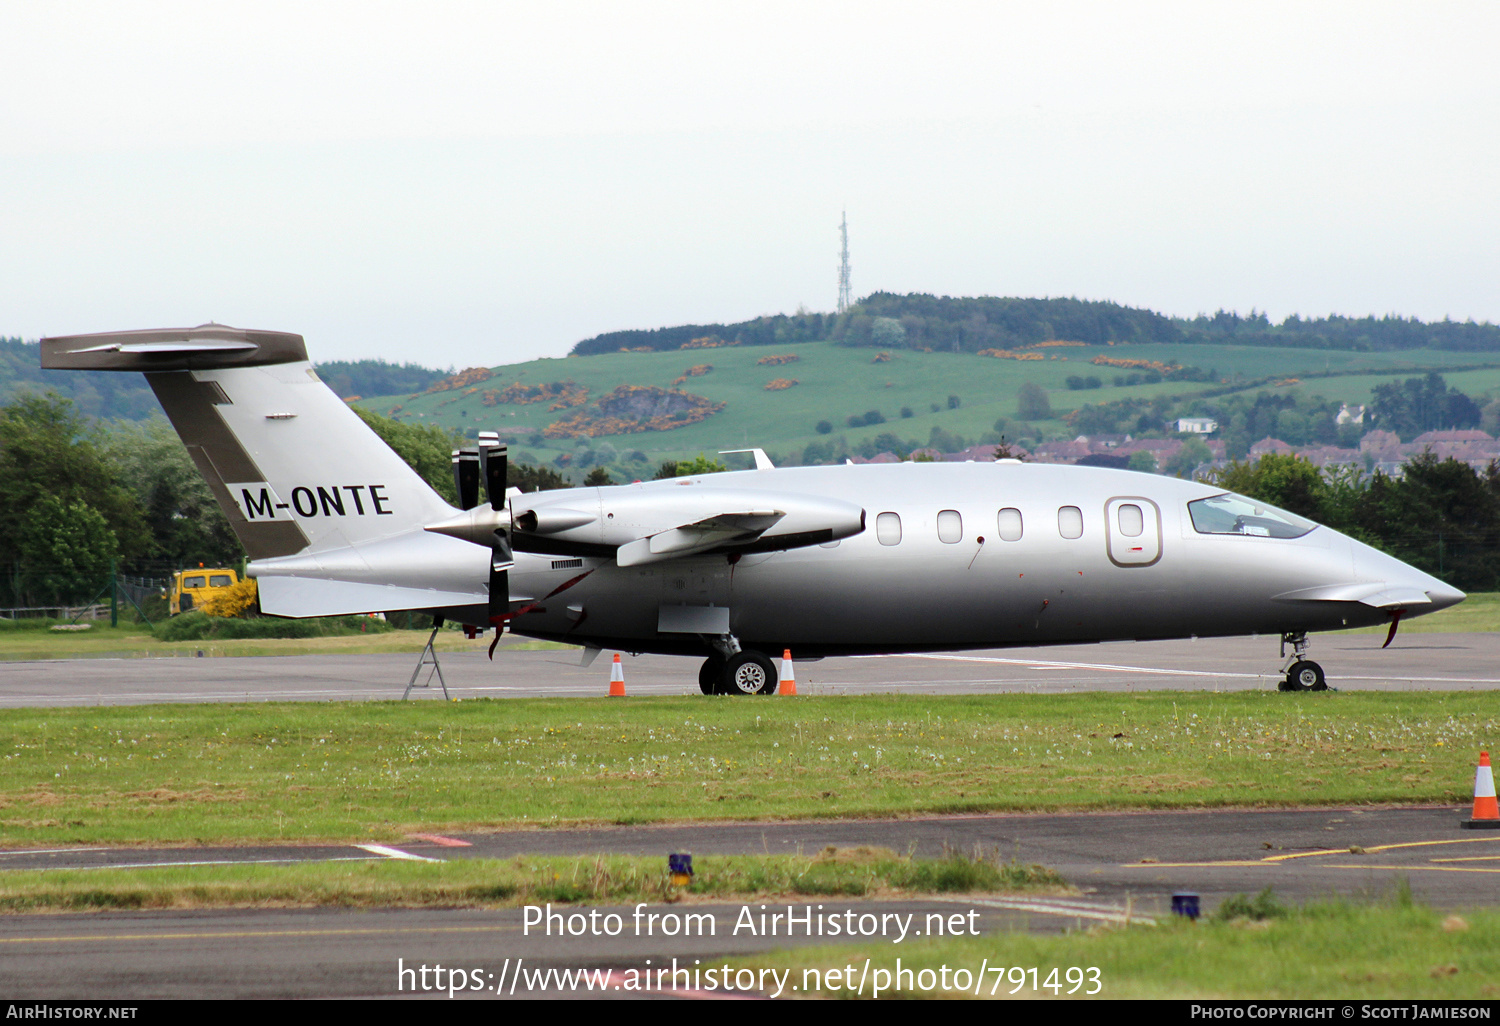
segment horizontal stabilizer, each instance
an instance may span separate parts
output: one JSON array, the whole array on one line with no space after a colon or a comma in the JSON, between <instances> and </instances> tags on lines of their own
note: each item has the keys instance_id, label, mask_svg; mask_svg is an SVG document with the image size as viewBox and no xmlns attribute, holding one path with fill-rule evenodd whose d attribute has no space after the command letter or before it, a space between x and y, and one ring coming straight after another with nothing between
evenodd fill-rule
<instances>
[{"instance_id":1,"label":"horizontal stabilizer","mask_svg":"<svg viewBox=\"0 0 1500 1026\"><path fill-rule=\"evenodd\" d=\"M455 607L483 604L487 600L484 591L458 592L368 583L320 579L307 577L266 577L258 580L260 601L263 609L276 615L296 618L384 612L394 610Z\"/></svg>"},{"instance_id":2,"label":"horizontal stabilizer","mask_svg":"<svg viewBox=\"0 0 1500 1026\"><path fill-rule=\"evenodd\" d=\"M191 328L155 329L53 337L41 339L41 366L45 369L72 369L156 372L256 366L307 361L303 336L290 333L236 328L211 323Z\"/></svg>"}]
</instances>

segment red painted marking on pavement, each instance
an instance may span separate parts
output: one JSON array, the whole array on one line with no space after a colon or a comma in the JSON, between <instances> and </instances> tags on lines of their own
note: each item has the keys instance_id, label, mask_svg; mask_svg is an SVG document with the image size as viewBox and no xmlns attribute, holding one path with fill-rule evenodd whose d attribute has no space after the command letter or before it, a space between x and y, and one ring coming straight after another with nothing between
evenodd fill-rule
<instances>
[{"instance_id":1,"label":"red painted marking on pavement","mask_svg":"<svg viewBox=\"0 0 1500 1026\"><path fill-rule=\"evenodd\" d=\"M433 834L425 834L420 833L408 835L414 839L427 841L441 846L450 847L463 847L472 846L470 842L466 842L461 840Z\"/></svg>"}]
</instances>

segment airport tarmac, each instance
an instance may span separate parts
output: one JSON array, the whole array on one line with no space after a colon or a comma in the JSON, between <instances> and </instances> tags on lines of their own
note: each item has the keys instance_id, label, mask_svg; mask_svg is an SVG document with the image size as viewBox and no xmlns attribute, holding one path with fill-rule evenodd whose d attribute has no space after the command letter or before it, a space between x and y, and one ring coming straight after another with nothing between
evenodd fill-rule
<instances>
[{"instance_id":1,"label":"airport tarmac","mask_svg":"<svg viewBox=\"0 0 1500 1026\"><path fill-rule=\"evenodd\" d=\"M842 658L796 662L799 693L816 695L875 693L1059 693L1089 691L1274 689L1280 675L1279 638L1264 636L985 650L972 652ZM419 657L411 655L347 655L175 658L108 658L0 663L0 707L138 704L169 702L385 700L400 699ZM1383 637L1370 634L1313 637L1309 655L1324 666L1330 686L1342 690L1471 690L1500 688L1500 633L1399 634L1389 649L1379 648ZM603 696L608 692L609 653L583 668L578 651L498 651L493 663L479 652L440 652L440 665L451 698ZM623 660L628 694L698 694L696 658L627 654ZM442 699L438 680L411 692L414 700Z\"/></svg>"},{"instance_id":2,"label":"airport tarmac","mask_svg":"<svg viewBox=\"0 0 1500 1026\"><path fill-rule=\"evenodd\" d=\"M930 915L968 917L980 931L1060 932L1170 915L1173 892L1197 892L1207 913L1227 896L1272 887L1282 901L1308 901L1335 894L1378 898L1407 880L1416 896L1442 909L1500 904L1500 832L1470 833L1457 826L1464 810L1449 808L1360 808L1303 810L1150 812L1117 814L960 816L902 820L684 825L506 832L418 838L388 845L193 849L85 849L0 853L0 868L65 868L412 857L434 859L610 852L656 855L691 850L700 872L711 872L715 853L814 853L827 846L878 845L925 855L978 850L1053 866L1077 888L1074 894L884 902L810 897L792 902L825 915L915 914L918 930ZM398 996L397 962L477 969L491 975L486 996L541 996L524 981L518 994L494 994L494 979L515 981L518 958L535 970L592 966L622 970L727 958L748 959L760 951L830 942L828 938L735 932L742 904L650 905L646 913L709 912L714 918L713 934L689 938L624 930L617 936L526 936L523 910L251 910L0 917L0 990L12 997L181 997ZM891 960L914 945L910 938L890 943ZM634 909L598 906L630 923ZM546 992L562 997L555 979Z\"/></svg>"}]
</instances>

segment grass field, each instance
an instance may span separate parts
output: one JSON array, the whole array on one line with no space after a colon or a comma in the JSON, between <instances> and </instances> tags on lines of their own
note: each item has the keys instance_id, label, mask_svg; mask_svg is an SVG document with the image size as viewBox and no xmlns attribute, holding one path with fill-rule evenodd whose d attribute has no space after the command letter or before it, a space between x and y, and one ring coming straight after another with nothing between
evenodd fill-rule
<instances>
[{"instance_id":1,"label":"grass field","mask_svg":"<svg viewBox=\"0 0 1500 1026\"><path fill-rule=\"evenodd\" d=\"M468 859L435 862L377 859L367 861L201 867L22 871L0 873L0 913L228 907L515 907L526 904L584 902L619 904L782 897L900 897L919 894L1068 891L1060 876L1042 867L954 853L939 859L907 859L887 850L862 847L791 856L698 856L693 881L685 889L671 886L663 859L632 856L523 856L508 860Z\"/></svg>"},{"instance_id":2,"label":"grass field","mask_svg":"<svg viewBox=\"0 0 1500 1026\"><path fill-rule=\"evenodd\" d=\"M1449 915L1397 898L1365 906L1333 901L1285 910L1263 896L1238 904L1265 917L1228 917L1207 921L1166 920L1153 927L1104 928L1062 935L1011 933L974 938L927 940L781 952L730 963L732 967L789 969L789 996L849 997L848 990L829 989L827 973L855 967L847 987L864 978L867 998L876 984L886 987L884 996L1018 998L1087 997L1097 982L1102 999L1223 999L1420 1000L1493 999L1500 995L1500 911L1484 909ZM816 980L824 985L813 993L806 992ZM908 975L897 976L897 957Z\"/></svg>"},{"instance_id":3,"label":"grass field","mask_svg":"<svg viewBox=\"0 0 1500 1026\"><path fill-rule=\"evenodd\" d=\"M7 843L184 843L398 839L415 832L585 823L879 816L974 812L1468 801L1475 751L1494 743L1500 720L1492 696L1482 693L1279 693L971 696L850 696L752 701L691 698L526 700L19 709L0 711L0 834Z\"/></svg>"},{"instance_id":4,"label":"grass field","mask_svg":"<svg viewBox=\"0 0 1500 1026\"><path fill-rule=\"evenodd\" d=\"M1056 417L1030 426L1052 436L1065 430L1058 417L1082 405L1130 397L1196 393L1218 383L1169 382L1116 388L1111 383L1121 369L1090 364L1095 355L1159 361L1216 370L1221 378L1287 378L1301 374L1370 372L1369 376L1310 379L1299 386L1306 394L1365 403L1374 384L1435 369L1444 372L1494 362L1487 354L1430 350L1364 353L1311 349L1163 344L1075 347L1050 351L1048 359L1033 361L1004 360L976 355L895 350L893 362L872 363L876 351L817 342L775 347L740 347L659 353L636 353L540 360L494 368L494 376L470 396L460 390L412 396L368 397L359 404L384 415L400 404L399 419L468 430L536 431L573 410L551 411L546 403L484 407L483 389L571 380L587 387L592 401L622 383L668 387L692 365L710 363L714 370L679 387L728 404L725 410L700 423L669 431L602 437L620 450L643 449L653 461L746 446L791 453L820 438L813 427L826 418L852 445L885 431L924 443L934 425L976 441L1000 417L1016 420L1016 390L1028 380L1047 389ZM1453 375L1473 395L1500 388L1500 368ZM575 447L565 440L537 446L519 442L513 451L546 461ZM878 408L888 422L861 428L846 428L846 417ZM1069 375L1100 377L1107 387L1071 392L1064 383ZM797 353L797 362L775 366L757 365L758 358L781 353ZM782 391L766 391L766 382L783 376L799 383ZM962 405L950 410L948 396L957 395ZM900 418L901 407L911 408L912 418Z\"/></svg>"}]
</instances>

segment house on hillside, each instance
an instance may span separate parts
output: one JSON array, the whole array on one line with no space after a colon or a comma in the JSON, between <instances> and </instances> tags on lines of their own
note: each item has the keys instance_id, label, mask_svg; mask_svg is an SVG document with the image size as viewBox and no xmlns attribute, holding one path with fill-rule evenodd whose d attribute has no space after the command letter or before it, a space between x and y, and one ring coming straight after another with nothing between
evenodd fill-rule
<instances>
[{"instance_id":1,"label":"house on hillside","mask_svg":"<svg viewBox=\"0 0 1500 1026\"><path fill-rule=\"evenodd\" d=\"M1360 440L1359 447L1361 452L1376 454L1377 458L1383 453L1398 453L1402 444L1398 435L1394 432L1379 430L1374 430L1363 435Z\"/></svg>"},{"instance_id":2,"label":"house on hillside","mask_svg":"<svg viewBox=\"0 0 1500 1026\"><path fill-rule=\"evenodd\" d=\"M1484 431L1475 429L1466 430L1438 430L1426 432L1416 437L1412 444L1419 447L1444 443L1495 443L1495 439Z\"/></svg>"},{"instance_id":3,"label":"house on hillside","mask_svg":"<svg viewBox=\"0 0 1500 1026\"><path fill-rule=\"evenodd\" d=\"M1218 422L1212 418L1178 418L1176 429L1179 433L1209 434L1218 430Z\"/></svg>"},{"instance_id":4,"label":"house on hillside","mask_svg":"<svg viewBox=\"0 0 1500 1026\"><path fill-rule=\"evenodd\" d=\"M1092 450L1090 444L1083 440L1045 442L1038 444L1035 451L1036 462L1058 464L1070 464L1082 457L1089 455Z\"/></svg>"},{"instance_id":5,"label":"house on hillside","mask_svg":"<svg viewBox=\"0 0 1500 1026\"><path fill-rule=\"evenodd\" d=\"M1293 447L1281 440L1267 436L1249 447L1249 456L1256 459L1269 454L1290 455L1294 452Z\"/></svg>"}]
</instances>

